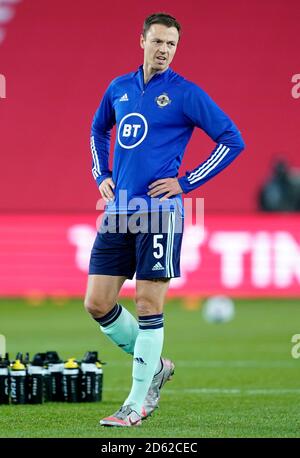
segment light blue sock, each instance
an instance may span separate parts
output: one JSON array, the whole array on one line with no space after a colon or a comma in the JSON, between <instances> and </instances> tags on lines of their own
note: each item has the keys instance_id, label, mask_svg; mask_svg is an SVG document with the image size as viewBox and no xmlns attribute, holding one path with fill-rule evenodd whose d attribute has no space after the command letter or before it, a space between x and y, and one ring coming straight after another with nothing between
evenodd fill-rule
<instances>
[{"instance_id":1,"label":"light blue sock","mask_svg":"<svg viewBox=\"0 0 300 458\"><path fill-rule=\"evenodd\" d=\"M132 373L133 381L130 393L123 405L130 405L137 413L141 414L143 404L155 372L161 367L160 356L162 351L164 335L163 320L163 314L139 317L139 330L134 349L133 369Z\"/></svg>"},{"instance_id":2,"label":"light blue sock","mask_svg":"<svg viewBox=\"0 0 300 458\"><path fill-rule=\"evenodd\" d=\"M119 304L116 304L114 308L107 314L104 317L95 319L100 325L101 331L124 351L129 354L133 355L134 351L134 348L139 329L137 321L127 310Z\"/></svg>"},{"instance_id":3,"label":"light blue sock","mask_svg":"<svg viewBox=\"0 0 300 458\"><path fill-rule=\"evenodd\" d=\"M100 324L100 328L103 333L122 350L131 355L134 355L134 349L139 330L138 322L130 312L120 304L116 304L112 310L102 318L94 318ZM162 368L162 364L160 358L155 373L156 375Z\"/></svg>"}]
</instances>

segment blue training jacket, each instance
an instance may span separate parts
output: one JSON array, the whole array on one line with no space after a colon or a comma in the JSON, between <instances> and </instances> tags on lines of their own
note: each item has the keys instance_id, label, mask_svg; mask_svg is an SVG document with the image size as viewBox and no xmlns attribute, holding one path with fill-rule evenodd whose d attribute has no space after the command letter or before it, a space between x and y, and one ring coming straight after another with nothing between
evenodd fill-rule
<instances>
[{"instance_id":1,"label":"blue training jacket","mask_svg":"<svg viewBox=\"0 0 300 458\"><path fill-rule=\"evenodd\" d=\"M91 148L93 159L92 172L98 186L108 177L112 177L115 184L115 199L106 206L107 213L129 213L134 212L146 205L146 210L151 211L151 203L155 200L147 195L149 185L157 179L176 177L188 142L195 126L203 130L217 144L210 156L191 171L187 171L185 175L178 179L184 193L190 192L210 179L230 164L233 160L245 147L241 134L231 120L201 88L179 75L170 68L153 76L145 85L142 65L137 71L115 78L108 87L93 120L91 132ZM113 161L113 170L109 170L109 155L111 130L116 123L117 130ZM170 202L177 202L182 207L181 194L160 203L162 207L170 208ZM131 198L134 204L129 207Z\"/></svg>"}]
</instances>

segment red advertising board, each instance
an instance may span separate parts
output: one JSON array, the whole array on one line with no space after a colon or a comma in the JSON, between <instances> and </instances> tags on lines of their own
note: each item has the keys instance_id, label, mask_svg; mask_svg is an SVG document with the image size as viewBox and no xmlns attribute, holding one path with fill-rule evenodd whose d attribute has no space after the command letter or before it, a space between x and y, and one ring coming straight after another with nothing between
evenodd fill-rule
<instances>
[{"instance_id":1,"label":"red advertising board","mask_svg":"<svg viewBox=\"0 0 300 458\"><path fill-rule=\"evenodd\" d=\"M204 228L197 225L186 223L182 249L181 264L182 277L171 281L170 295L188 296L198 295L203 296L224 293L234 297L265 296L300 297L300 216L286 215L254 215L205 215ZM57 215L0 215L0 296L29 296L39 294L54 296L83 296L85 291L90 251L96 234L97 214ZM126 281L122 291L123 295L132 295L134 291L135 281Z\"/></svg>"}]
</instances>

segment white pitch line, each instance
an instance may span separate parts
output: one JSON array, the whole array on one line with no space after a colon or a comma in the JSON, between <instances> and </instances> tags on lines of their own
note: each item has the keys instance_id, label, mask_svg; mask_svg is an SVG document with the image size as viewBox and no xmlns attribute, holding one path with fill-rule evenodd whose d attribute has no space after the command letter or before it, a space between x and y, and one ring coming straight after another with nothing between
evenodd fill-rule
<instances>
[{"instance_id":1,"label":"white pitch line","mask_svg":"<svg viewBox=\"0 0 300 458\"><path fill-rule=\"evenodd\" d=\"M300 365L295 362L294 360L288 361L285 360L281 361L264 361L244 360L246 361L240 360L230 360L228 361L178 361L176 365L183 367L201 367L210 368L208 367L217 368L235 367L248 368L278 368L285 367L300 368Z\"/></svg>"},{"instance_id":2,"label":"white pitch line","mask_svg":"<svg viewBox=\"0 0 300 458\"><path fill-rule=\"evenodd\" d=\"M174 360L176 367L191 368L244 368L295 368L300 369L300 362L291 359L291 361L284 360L272 361L266 361L244 360L237 360L219 361L215 360L209 361L196 361ZM122 362L111 361L108 364L113 367L116 366L123 366L131 367L132 363L130 361Z\"/></svg>"},{"instance_id":3,"label":"white pitch line","mask_svg":"<svg viewBox=\"0 0 300 458\"><path fill-rule=\"evenodd\" d=\"M300 394L300 388L282 389L271 388L259 389L243 389L235 388L231 389L223 388L187 388L185 389L164 389L164 394L173 394L184 393L188 394L211 395L219 394L238 395L244 395L248 396L257 395L277 395L296 394ZM105 388L105 391L112 392L127 392L129 389L121 388Z\"/></svg>"},{"instance_id":4,"label":"white pitch line","mask_svg":"<svg viewBox=\"0 0 300 458\"><path fill-rule=\"evenodd\" d=\"M184 389L183 391L187 393L194 394L230 394L253 395L266 395L295 394L300 394L300 388L284 389L269 388L257 389L242 389L236 388L232 389L212 388L194 388L190 389Z\"/></svg>"}]
</instances>

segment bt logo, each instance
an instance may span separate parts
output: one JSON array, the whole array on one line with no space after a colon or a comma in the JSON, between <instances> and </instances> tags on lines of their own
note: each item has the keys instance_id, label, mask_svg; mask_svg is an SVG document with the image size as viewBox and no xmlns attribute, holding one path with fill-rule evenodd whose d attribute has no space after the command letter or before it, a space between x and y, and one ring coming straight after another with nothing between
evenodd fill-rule
<instances>
[{"instance_id":1,"label":"bt logo","mask_svg":"<svg viewBox=\"0 0 300 458\"><path fill-rule=\"evenodd\" d=\"M119 125L118 132L117 136L119 145L126 149L131 149L136 147L143 142L148 132L148 125L145 117L139 113L129 113L122 118Z\"/></svg>"}]
</instances>

